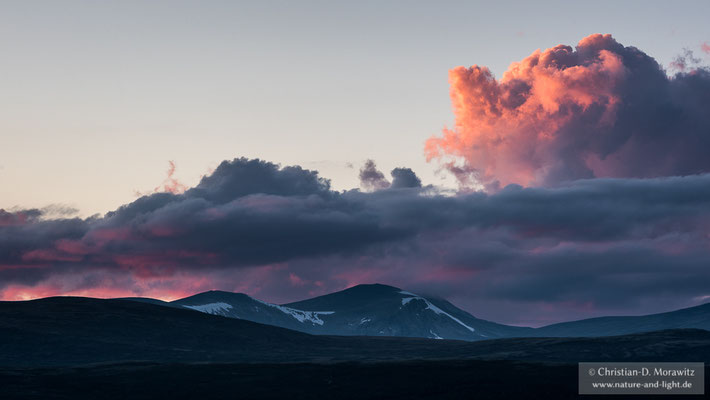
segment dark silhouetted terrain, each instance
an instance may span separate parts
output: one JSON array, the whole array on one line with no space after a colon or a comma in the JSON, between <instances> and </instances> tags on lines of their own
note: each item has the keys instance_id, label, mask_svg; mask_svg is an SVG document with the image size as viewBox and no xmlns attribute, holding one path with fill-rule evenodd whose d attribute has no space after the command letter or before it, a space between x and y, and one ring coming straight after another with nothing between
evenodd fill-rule
<instances>
[{"instance_id":1,"label":"dark silhouetted terrain","mask_svg":"<svg viewBox=\"0 0 710 400\"><path fill-rule=\"evenodd\" d=\"M702 330L672 330L624 336L593 338L530 338L483 340L474 342L390 337L316 336L253 322L142 302L65 297L22 302L0 302L0 382L3 398L67 399L72 398L484 398L576 398L578 361L710 361L710 332Z\"/></svg>"}]
</instances>

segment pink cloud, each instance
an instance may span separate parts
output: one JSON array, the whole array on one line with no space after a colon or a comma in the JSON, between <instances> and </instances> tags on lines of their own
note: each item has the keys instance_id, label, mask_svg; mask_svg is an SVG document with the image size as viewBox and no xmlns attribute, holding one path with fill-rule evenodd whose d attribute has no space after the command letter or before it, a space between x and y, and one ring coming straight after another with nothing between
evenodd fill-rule
<instances>
[{"instance_id":1,"label":"pink cloud","mask_svg":"<svg viewBox=\"0 0 710 400\"><path fill-rule=\"evenodd\" d=\"M702 96L700 86L683 83L684 77L671 80L653 59L636 48L622 46L610 35L594 34L582 39L575 48L565 45L536 51L521 61L512 63L500 79L496 79L488 68L481 66L457 67L449 71L450 93L455 120L454 126L443 130L442 135L426 140L425 151L428 160L438 159L459 178L469 179L472 172L479 184L495 189L512 183L528 186L548 185L574 179L598 177L649 177L693 173L710 170L710 162L695 149L706 141L703 131L696 126L706 120L687 99ZM465 165L453 171L451 158L462 160ZM679 109L687 109L682 121L676 118ZM699 74L696 79L705 80L706 74ZM678 91L692 91L681 96Z\"/></svg>"},{"instance_id":2,"label":"pink cloud","mask_svg":"<svg viewBox=\"0 0 710 400\"><path fill-rule=\"evenodd\" d=\"M170 160L166 178L162 184L153 189L155 193L161 191L169 193L177 194L182 193L187 189L186 185L179 182L174 176L176 166L174 161Z\"/></svg>"}]
</instances>

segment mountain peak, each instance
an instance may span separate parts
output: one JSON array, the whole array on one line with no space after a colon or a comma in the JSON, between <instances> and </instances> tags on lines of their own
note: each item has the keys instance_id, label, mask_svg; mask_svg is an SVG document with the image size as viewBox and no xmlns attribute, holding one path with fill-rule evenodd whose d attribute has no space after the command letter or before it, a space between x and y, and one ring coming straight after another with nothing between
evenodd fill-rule
<instances>
[{"instance_id":1,"label":"mountain peak","mask_svg":"<svg viewBox=\"0 0 710 400\"><path fill-rule=\"evenodd\" d=\"M304 310L321 310L348 309L366 307L379 304L384 300L399 302L401 289L387 285L375 283L376 284L361 284L336 292L301 301L285 304L286 306Z\"/></svg>"},{"instance_id":2,"label":"mountain peak","mask_svg":"<svg viewBox=\"0 0 710 400\"><path fill-rule=\"evenodd\" d=\"M342 291L355 290L368 290L397 291L401 291L402 289L392 286L379 283L373 283L369 284L360 284L347 288Z\"/></svg>"},{"instance_id":3,"label":"mountain peak","mask_svg":"<svg viewBox=\"0 0 710 400\"><path fill-rule=\"evenodd\" d=\"M213 289L203 292L197 294L201 294L206 293L221 294L243 294L239 292L224 291L224 290Z\"/></svg>"},{"instance_id":4,"label":"mountain peak","mask_svg":"<svg viewBox=\"0 0 710 400\"><path fill-rule=\"evenodd\" d=\"M216 302L221 301L225 299L251 299L251 297L243 293L238 293L219 290L211 290L203 292L174 301L172 303L190 304L194 303L211 302Z\"/></svg>"}]
</instances>

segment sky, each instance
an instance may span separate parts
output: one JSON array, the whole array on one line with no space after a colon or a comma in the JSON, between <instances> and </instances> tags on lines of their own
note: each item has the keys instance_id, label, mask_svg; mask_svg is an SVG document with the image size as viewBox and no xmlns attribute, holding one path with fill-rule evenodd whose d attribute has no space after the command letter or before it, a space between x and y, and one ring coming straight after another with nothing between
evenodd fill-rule
<instances>
[{"instance_id":1,"label":"sky","mask_svg":"<svg viewBox=\"0 0 710 400\"><path fill-rule=\"evenodd\" d=\"M10 2L4 2L0 23L0 50L3 54L0 103L0 299L13 300L65 294L106 297L132 295L172 299L210 289L241 291L273 303L293 301L358 284L380 282L445 297L476 316L508 324L535 325L601 315L658 312L698 304L710 298L709 206L710 90L710 35L708 2L519 2L180 2Z\"/></svg>"}]
</instances>

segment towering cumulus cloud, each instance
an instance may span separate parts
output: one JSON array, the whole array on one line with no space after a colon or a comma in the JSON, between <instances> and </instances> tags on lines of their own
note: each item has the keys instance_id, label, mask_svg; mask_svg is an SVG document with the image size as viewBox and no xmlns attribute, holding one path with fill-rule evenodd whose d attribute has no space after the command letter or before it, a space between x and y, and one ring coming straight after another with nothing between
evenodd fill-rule
<instances>
[{"instance_id":1,"label":"towering cumulus cloud","mask_svg":"<svg viewBox=\"0 0 710 400\"><path fill-rule=\"evenodd\" d=\"M705 151L710 147L710 114L706 111L710 100L710 72L704 68L687 69L670 78L654 59L636 48L623 46L610 35L595 34L582 39L575 48L563 45L536 52L521 61L512 64L500 80L496 80L488 68L479 66L453 68L449 74L455 122L453 129L445 129L442 136L428 139L425 149L429 159L462 158L467 170L473 171L480 183L494 188L514 183L526 186L550 185L581 178L606 177L651 177L693 174L710 171L710 159Z\"/></svg>"}]
</instances>

